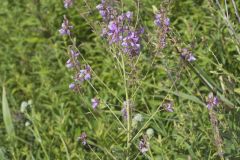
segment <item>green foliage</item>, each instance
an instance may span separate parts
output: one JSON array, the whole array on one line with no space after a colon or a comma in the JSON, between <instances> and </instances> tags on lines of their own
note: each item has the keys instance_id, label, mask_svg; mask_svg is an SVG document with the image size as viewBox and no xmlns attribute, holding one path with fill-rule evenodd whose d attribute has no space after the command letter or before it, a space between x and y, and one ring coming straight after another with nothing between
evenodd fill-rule
<instances>
[{"instance_id":1,"label":"green foliage","mask_svg":"<svg viewBox=\"0 0 240 160\"><path fill-rule=\"evenodd\" d=\"M7 158L5 156L2 148L0 148L0 159L3 160Z\"/></svg>"},{"instance_id":2,"label":"green foliage","mask_svg":"<svg viewBox=\"0 0 240 160\"><path fill-rule=\"evenodd\" d=\"M8 137L9 137L11 141L13 141L15 137L15 133L13 124L11 116L10 110L7 99L5 87L3 85L2 100L2 106L3 118L4 122Z\"/></svg>"},{"instance_id":3,"label":"green foliage","mask_svg":"<svg viewBox=\"0 0 240 160\"><path fill-rule=\"evenodd\" d=\"M123 159L125 155L126 130L124 129L125 123L121 116L121 110L125 95L123 75L120 71L121 67L113 56L114 48L109 49L109 44L99 36L101 32L100 23L101 19L95 7L98 3L94 1L76 0L75 6L67 10L63 8L63 2L54 0L26 0L16 1L11 0L0 3L0 83L4 83L7 90L7 96L3 89L2 110L0 110L0 143L0 159ZM240 84L239 27L232 2L228 2L227 6L230 17L227 21L224 17L225 4L221 0L220 8L215 2L204 0L187 0L167 2L156 0L140 0L140 9L134 0L124 0L124 11L130 9L136 13L139 8L139 23L145 26L148 37L144 37L143 50L137 64L136 83L139 87L131 88L130 94L134 100L135 112L143 114L143 120L133 130L133 142L131 159L219 159L214 140L214 136L207 109L205 105L205 98L212 88L222 100L220 107L216 109L220 133L223 140L223 147L225 158L234 159L240 159L240 112L239 108L240 102L239 88ZM64 67L67 59L67 47L72 43L66 38L60 37L58 32L64 13L74 26L73 33L76 45L80 50L83 56L91 66L95 73L91 82L97 90L98 95L89 84L84 84L81 94L74 93L68 89L72 73ZM178 54L170 44L157 57L153 56L156 51L153 46L157 39L154 30L154 8L160 8L160 5L167 7L168 13L171 20L171 27L175 36L181 41L181 45L191 47L197 58L197 62L189 66L181 61ZM145 155L140 154L138 148L139 140L149 127L154 130L154 135L149 141L151 150ZM174 112L170 113L157 109L166 99L174 101ZM104 102L95 112L91 107L91 98L97 95ZM82 132L87 132L89 146L84 147L77 139ZM24 112L20 112L21 102L31 100ZM228 22L236 32L231 33ZM7 139L11 134L15 141ZM236 0L236 6L240 6L240 1ZM149 41L154 44L150 46Z\"/></svg>"}]
</instances>

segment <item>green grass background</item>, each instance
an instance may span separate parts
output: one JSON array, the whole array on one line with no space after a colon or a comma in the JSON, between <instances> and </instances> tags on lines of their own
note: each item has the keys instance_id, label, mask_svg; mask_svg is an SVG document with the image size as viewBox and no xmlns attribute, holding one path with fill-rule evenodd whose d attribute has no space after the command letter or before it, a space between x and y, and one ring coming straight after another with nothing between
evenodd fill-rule
<instances>
[{"instance_id":1,"label":"green grass background","mask_svg":"<svg viewBox=\"0 0 240 160\"><path fill-rule=\"evenodd\" d=\"M123 82L119 80L121 76L115 70L115 60L107 48L107 43L99 37L100 27L94 33L89 24L96 24L102 20L95 9L97 1L88 1L89 6L93 9L89 12L83 0L76 0L75 6L68 10L64 9L62 0L4 0L0 6L0 80L1 86L5 86L12 121L16 136L11 137L7 131L8 126L4 123L4 117L7 113L0 109L0 159L28 160L33 159L97 159L96 153L101 159L113 159L111 155L117 159L124 157L124 144L126 136L118 122L106 106L101 105L98 111L94 113L91 107L91 98L96 95L91 87L86 84L81 94L76 94L68 89L72 73L66 69L65 64L67 59L66 48L71 43L65 38L60 37L58 31L62 22L62 17L66 13L74 27L73 33L76 38L76 43L84 57L101 79L109 88L108 90L94 76L92 82L99 92L98 96L111 107L112 111L120 118L121 102L117 101L116 96L124 102L124 93ZM172 159L184 160L189 158L194 159L219 159L216 153L216 147L214 143L213 133L209 119L208 111L204 105L206 97L210 91L193 70L182 63L176 51L170 46L157 57L151 66L155 46L148 45L146 40L138 66L137 77L142 83L134 98L135 111L143 115L144 120L133 133L136 133L154 112L163 100L165 96L174 101L174 113L159 112L140 133L144 134L147 128L154 128L154 137L150 139L151 155L144 156L138 153L139 138L135 140L132 149L132 159ZM223 139L225 159L240 159L240 113L239 109L240 99L240 76L239 25L232 3L228 1L229 20L235 31L233 35L229 30L229 26L224 19L218 6L213 2L205 0L181 0L171 2L168 14L171 20L171 27L176 35L182 41L182 45L190 44L197 59L196 64L221 90L222 95L234 105L230 108L224 101L216 110L219 123L220 133ZM157 7L164 3L158 0L141 0L140 21L142 25L147 26L148 36L154 38L153 13L153 5ZM92 148L84 147L76 139L82 132L86 132L88 136L88 141ZM31 100L33 104L24 115L20 111L21 102ZM125 0L125 9L136 11L135 1ZM26 121L30 122L31 126L25 126ZM236 5L240 7L240 1L236 0ZM225 9L224 4L221 0L221 6ZM82 16L87 17L87 22ZM141 81L147 72L145 79Z\"/></svg>"}]
</instances>

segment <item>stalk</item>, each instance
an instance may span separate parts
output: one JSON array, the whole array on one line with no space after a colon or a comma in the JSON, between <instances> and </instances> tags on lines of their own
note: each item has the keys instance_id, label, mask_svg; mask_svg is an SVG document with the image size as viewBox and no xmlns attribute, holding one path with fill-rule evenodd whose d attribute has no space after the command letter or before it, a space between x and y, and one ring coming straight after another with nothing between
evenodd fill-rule
<instances>
[{"instance_id":1,"label":"stalk","mask_svg":"<svg viewBox=\"0 0 240 160\"><path fill-rule=\"evenodd\" d=\"M210 120L214 136L214 139L215 145L217 149L218 155L221 160L224 160L224 155L223 157L224 152L222 146L223 148L223 141L220 134L218 126L218 122L216 114L214 110L212 108L209 112Z\"/></svg>"},{"instance_id":2,"label":"stalk","mask_svg":"<svg viewBox=\"0 0 240 160\"><path fill-rule=\"evenodd\" d=\"M122 53L121 55L122 63L123 71L124 83L125 93L127 105L127 155L126 160L129 160L130 158L130 154L131 138L131 131L132 127L131 129L132 124L131 113L131 109L129 103L129 98L127 84L126 74L125 67L124 59Z\"/></svg>"}]
</instances>

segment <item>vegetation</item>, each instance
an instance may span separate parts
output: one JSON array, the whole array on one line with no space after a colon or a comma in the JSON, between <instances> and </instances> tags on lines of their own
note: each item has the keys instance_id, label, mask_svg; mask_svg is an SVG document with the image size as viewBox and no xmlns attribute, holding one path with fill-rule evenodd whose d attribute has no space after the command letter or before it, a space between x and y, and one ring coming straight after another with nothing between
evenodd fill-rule
<instances>
[{"instance_id":1,"label":"vegetation","mask_svg":"<svg viewBox=\"0 0 240 160\"><path fill-rule=\"evenodd\" d=\"M64 9L64 1L54 0L9 0L1 2L0 9L0 78L1 94L0 125L0 159L11 159L15 160L28 159L54 159L130 159L180 160L209 159L240 159L240 64L240 19L239 15L240 1L196 0L167 1L161 0L131 0L111 1L116 9L120 13L129 11L133 12L133 21L126 24L137 30L144 27L144 33L139 34L140 51L123 51L124 45L117 43L109 44L109 35L105 38L101 36L103 27L109 27L109 22L104 20L96 6L102 2L93 0L76 0L68 7ZM81 70L88 71L86 66L90 65L91 78L85 78L79 87L68 88L70 83L74 82L75 70L66 68L66 62L73 51L80 54L78 59ZM61 36L59 32L65 15L72 27L70 36ZM157 14L161 14L170 19L170 24L164 27L153 24ZM165 48L158 40L165 35L166 43ZM195 59L189 61L189 56ZM75 65L79 74L79 67Z\"/></svg>"}]
</instances>

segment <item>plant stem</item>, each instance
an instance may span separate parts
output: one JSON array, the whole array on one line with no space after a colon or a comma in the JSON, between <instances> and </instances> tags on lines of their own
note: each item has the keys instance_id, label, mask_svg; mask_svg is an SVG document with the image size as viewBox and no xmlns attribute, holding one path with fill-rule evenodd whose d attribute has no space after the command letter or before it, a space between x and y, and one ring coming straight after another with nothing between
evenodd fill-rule
<instances>
[{"instance_id":1,"label":"plant stem","mask_svg":"<svg viewBox=\"0 0 240 160\"><path fill-rule=\"evenodd\" d=\"M129 160L130 158L130 154L131 138L131 129L132 123L131 114L131 110L129 102L129 98L128 91L127 82L126 73L124 59L123 55L121 54L122 63L123 71L124 82L125 94L126 98L127 110L127 155L126 159Z\"/></svg>"}]
</instances>

